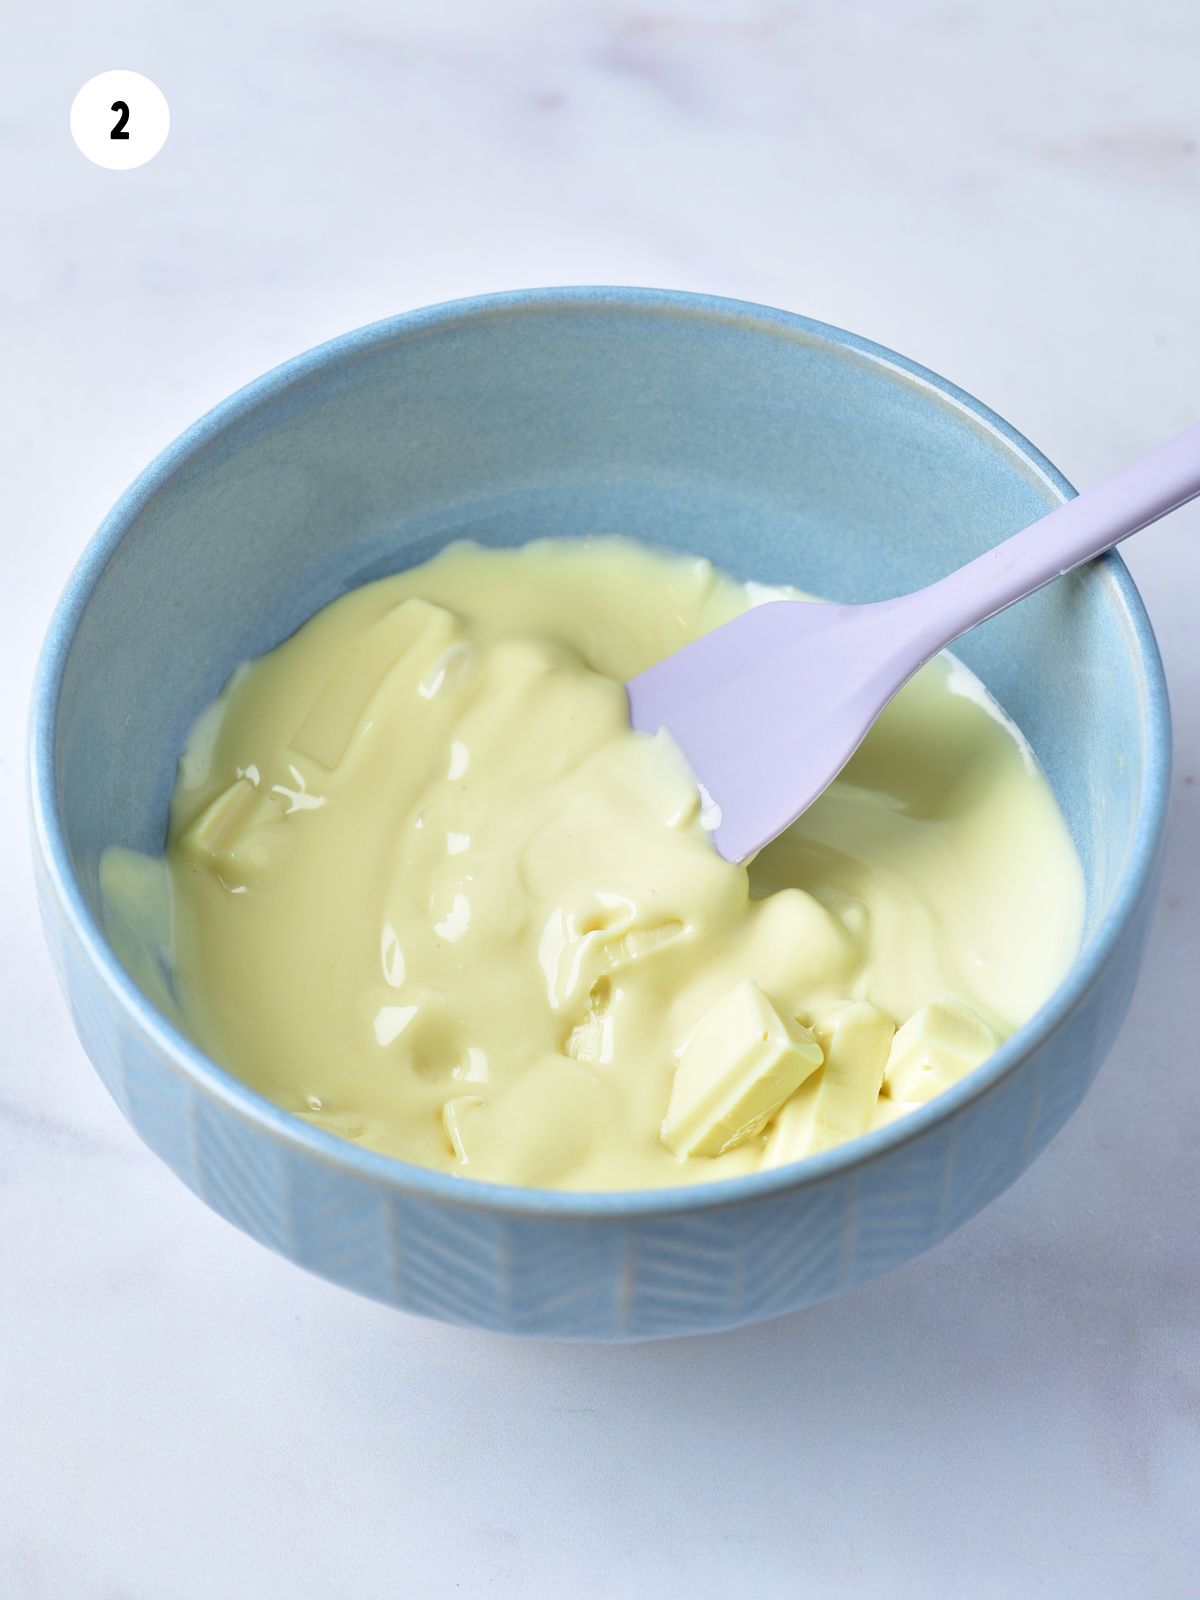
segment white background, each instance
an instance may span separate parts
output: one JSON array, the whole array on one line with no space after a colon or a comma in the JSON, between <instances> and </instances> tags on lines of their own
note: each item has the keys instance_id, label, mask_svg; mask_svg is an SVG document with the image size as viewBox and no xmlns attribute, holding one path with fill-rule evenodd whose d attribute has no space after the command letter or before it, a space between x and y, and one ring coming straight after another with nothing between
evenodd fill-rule
<instances>
[{"instance_id":1,"label":"white background","mask_svg":"<svg viewBox=\"0 0 1200 1600\"><path fill-rule=\"evenodd\" d=\"M0 1593L15 1600L311 1600L328 1596L819 1596L1168 1600L1200 1594L1200 1204L1196 1038L1200 816L1200 519L1194 509L1138 537L1127 553L1160 635L1173 690L1179 751L1165 892L1142 985L1106 1070L1078 1116L1017 1187L937 1250L887 1279L806 1314L722 1338L612 1349L518 1344L413 1321L306 1277L209 1214L128 1132L78 1049L40 944L26 860L21 740L32 661L55 596L98 519L140 466L196 415L254 374L327 336L409 306L498 287L581 281L673 285L769 301L863 332L942 371L998 408L1083 486L1200 416L1200 16L1193 1L840 4L336 0L48 3L12 22L0 127L3 544L0 593ZM171 103L171 138L146 168L112 173L89 165L70 140L67 111L85 79L119 65L153 77Z\"/></svg>"}]
</instances>

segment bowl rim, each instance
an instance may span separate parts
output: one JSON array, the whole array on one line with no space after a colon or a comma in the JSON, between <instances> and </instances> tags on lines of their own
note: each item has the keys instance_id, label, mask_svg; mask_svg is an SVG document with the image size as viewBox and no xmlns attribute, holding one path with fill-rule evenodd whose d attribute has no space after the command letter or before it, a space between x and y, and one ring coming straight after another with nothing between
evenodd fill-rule
<instances>
[{"instance_id":1,"label":"bowl rim","mask_svg":"<svg viewBox=\"0 0 1200 1600\"><path fill-rule=\"evenodd\" d=\"M199 462L229 429L283 392L389 345L467 325L532 313L620 311L732 324L744 332L791 337L882 369L932 402L954 409L1062 502L1076 493L1065 477L1018 431L970 394L931 370L871 340L796 313L715 295L633 286L549 286L461 298L403 312L334 337L265 372L217 404L165 447L116 501L80 556L54 611L37 663L29 727L29 792L34 849L75 938L114 1001L184 1079L291 1152L393 1193L477 1212L582 1221L677 1216L757 1202L787 1191L814 1189L883 1161L991 1093L1032 1050L1044 1043L1068 1020L1123 935L1153 879L1166 818L1171 772L1171 716L1161 658L1143 602L1124 563L1113 551L1083 569L1085 580L1103 582L1125 632L1137 679L1143 776L1139 808L1109 907L1064 978L1040 1009L981 1066L931 1101L893 1123L788 1166L738 1176L649 1189L593 1191L534 1188L488 1182L424 1167L344 1141L276 1106L213 1061L159 1013L120 964L84 895L71 859L60 809L55 754L61 683L80 618L126 532L147 504L177 475Z\"/></svg>"}]
</instances>

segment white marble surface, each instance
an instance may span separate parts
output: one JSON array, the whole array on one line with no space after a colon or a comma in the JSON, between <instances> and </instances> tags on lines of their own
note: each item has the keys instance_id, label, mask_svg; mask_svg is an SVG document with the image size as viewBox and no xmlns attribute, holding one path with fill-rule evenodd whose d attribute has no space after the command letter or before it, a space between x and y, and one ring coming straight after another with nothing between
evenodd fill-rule
<instances>
[{"instance_id":1,"label":"white marble surface","mask_svg":"<svg viewBox=\"0 0 1200 1600\"><path fill-rule=\"evenodd\" d=\"M1194 1043L1200 912L1200 519L1195 510L1141 536L1128 554L1158 628L1174 692L1179 757L1165 898L1129 1022L1086 1106L1031 1172L985 1214L909 1269L808 1314L722 1338L616 1350L522 1345L411 1321L302 1275L209 1214L130 1135L79 1052L37 934L26 857L20 750L30 668L53 599L100 514L152 453L204 408L268 365L333 333L414 304L501 286L577 281L669 284L763 299L859 330L920 358L989 400L1083 484L1200 415L1200 16L1192 0L907 4L619 3L208 0L205 5L47 3L14 16L0 125L3 552L0 568L0 867L0 1592L17 1600L227 1600L340 1596L820 1596L1175 1600L1200 1593L1200 1089ZM89 167L67 138L66 110L83 80L114 65L149 73L172 103L172 137L152 166L124 175Z\"/></svg>"}]
</instances>

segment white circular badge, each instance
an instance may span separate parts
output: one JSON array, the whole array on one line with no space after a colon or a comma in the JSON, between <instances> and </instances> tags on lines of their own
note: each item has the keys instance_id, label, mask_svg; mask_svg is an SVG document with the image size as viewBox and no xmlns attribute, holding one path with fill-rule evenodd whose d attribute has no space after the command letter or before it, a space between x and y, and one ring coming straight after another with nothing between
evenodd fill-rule
<instances>
[{"instance_id":1,"label":"white circular badge","mask_svg":"<svg viewBox=\"0 0 1200 1600\"><path fill-rule=\"evenodd\" d=\"M79 149L90 161L108 169L127 170L146 164L161 150L169 132L170 114L166 98L154 82L137 72L121 69L104 72L90 79L77 93L70 111L70 130Z\"/></svg>"}]
</instances>

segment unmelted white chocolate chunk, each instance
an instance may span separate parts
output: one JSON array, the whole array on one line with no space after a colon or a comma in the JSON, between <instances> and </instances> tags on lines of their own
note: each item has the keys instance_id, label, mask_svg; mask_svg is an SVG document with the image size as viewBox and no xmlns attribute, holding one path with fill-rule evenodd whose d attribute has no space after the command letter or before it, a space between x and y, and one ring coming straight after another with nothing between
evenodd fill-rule
<instances>
[{"instance_id":1,"label":"unmelted white chocolate chunk","mask_svg":"<svg viewBox=\"0 0 1200 1600\"><path fill-rule=\"evenodd\" d=\"M249 778L242 776L206 806L180 836L180 853L214 868L229 885L244 885L259 876L289 837L281 825L292 806L293 796L280 788L263 793Z\"/></svg>"},{"instance_id":2,"label":"unmelted white chocolate chunk","mask_svg":"<svg viewBox=\"0 0 1200 1600\"><path fill-rule=\"evenodd\" d=\"M994 1052L1000 1042L992 1028L969 1006L954 1000L937 1000L923 1007L898 1029L887 1060L884 1079L888 1096L897 1102L924 1103L962 1078Z\"/></svg>"},{"instance_id":3,"label":"unmelted white chocolate chunk","mask_svg":"<svg viewBox=\"0 0 1200 1600\"><path fill-rule=\"evenodd\" d=\"M773 1114L822 1063L822 1050L809 1030L781 1015L754 981L744 979L705 1015L679 1050L670 1101L661 1132L662 1142L678 1156L719 1156L758 1134Z\"/></svg>"},{"instance_id":4,"label":"unmelted white chocolate chunk","mask_svg":"<svg viewBox=\"0 0 1200 1600\"><path fill-rule=\"evenodd\" d=\"M192 854L215 860L222 858L237 839L259 801L258 789L247 777L240 777L208 804L181 835L181 847Z\"/></svg>"},{"instance_id":5,"label":"unmelted white chocolate chunk","mask_svg":"<svg viewBox=\"0 0 1200 1600\"><path fill-rule=\"evenodd\" d=\"M427 699L443 688L448 670L460 681L465 674L461 660L456 668L447 653L454 643L455 620L446 609L412 597L386 611L357 640L337 666L290 739L292 748L331 770L339 764L373 697L393 670L401 663L412 670L415 692Z\"/></svg>"},{"instance_id":6,"label":"unmelted white chocolate chunk","mask_svg":"<svg viewBox=\"0 0 1200 1600\"><path fill-rule=\"evenodd\" d=\"M783 1165L867 1132L871 1125L895 1028L892 1018L868 1001L849 1001L821 1010L813 1019L812 1031L824 1054L824 1063L781 1108L769 1132L762 1163L765 1168Z\"/></svg>"}]
</instances>

